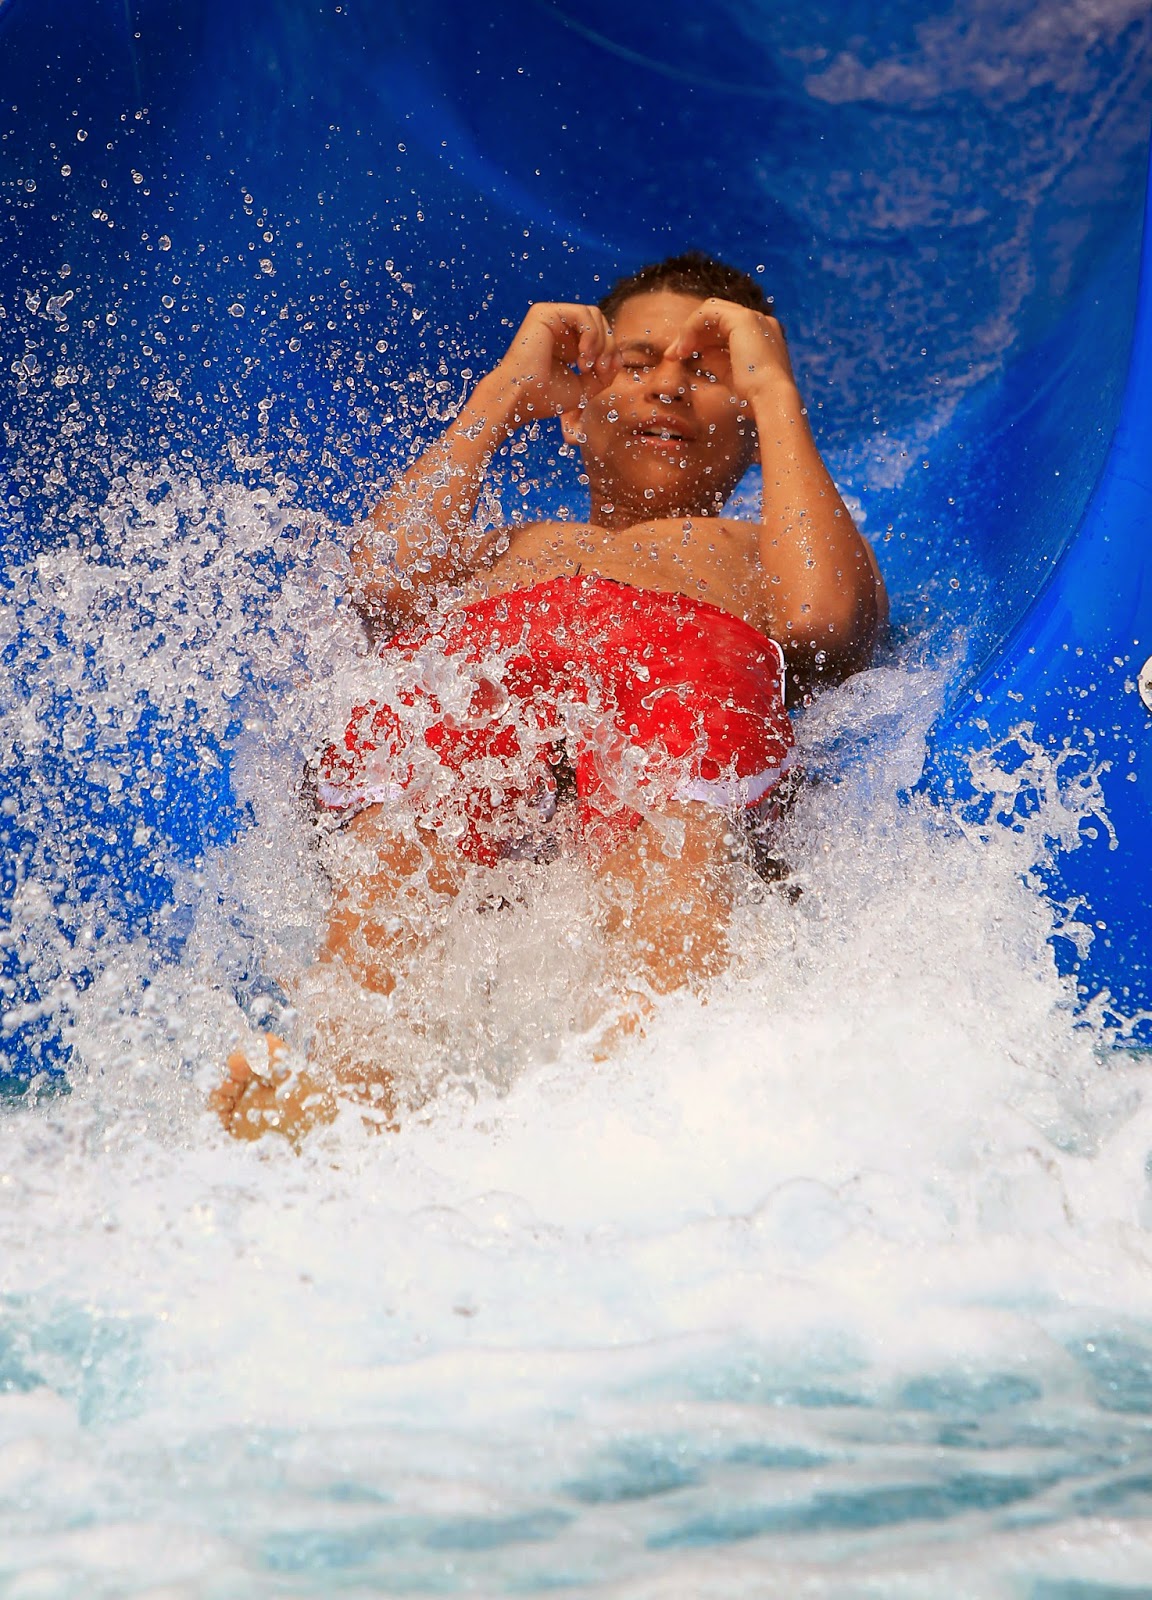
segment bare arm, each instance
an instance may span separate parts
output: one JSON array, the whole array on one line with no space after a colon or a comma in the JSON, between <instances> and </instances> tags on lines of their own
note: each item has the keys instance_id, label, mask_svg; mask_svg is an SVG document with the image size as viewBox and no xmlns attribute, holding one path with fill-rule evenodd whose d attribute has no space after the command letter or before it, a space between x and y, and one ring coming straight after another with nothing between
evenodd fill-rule
<instances>
[{"instance_id":1,"label":"bare arm","mask_svg":"<svg viewBox=\"0 0 1152 1600\"><path fill-rule=\"evenodd\" d=\"M816 447L799 392L790 378L760 393L753 402L763 480L761 512L760 555L775 633L786 651L796 688L802 692L833 682L869 665L887 612L886 595L874 554L856 527Z\"/></svg>"},{"instance_id":2,"label":"bare arm","mask_svg":"<svg viewBox=\"0 0 1152 1600\"><path fill-rule=\"evenodd\" d=\"M489 553L499 531L477 529L473 516L486 473L497 450L519 428L538 417L551 417L580 406L609 380L617 367L610 333L600 312L592 307L562 304L533 305L499 365L481 381L451 426L394 484L371 513L352 551L353 601L367 621L376 627L402 622L420 610L420 602L442 584L468 575Z\"/></svg>"},{"instance_id":3,"label":"bare arm","mask_svg":"<svg viewBox=\"0 0 1152 1600\"><path fill-rule=\"evenodd\" d=\"M784 648L795 688L801 693L841 679L869 663L888 609L884 587L872 550L856 528L817 449L791 368L782 328L774 318L723 300L707 300L687 323L668 353L682 355L706 343L726 345L735 395L747 406L755 425L763 479L759 545L768 629Z\"/></svg>"},{"instance_id":4,"label":"bare arm","mask_svg":"<svg viewBox=\"0 0 1152 1600\"><path fill-rule=\"evenodd\" d=\"M354 605L373 627L402 621L417 608L418 599L439 584L468 572L483 558L496 532L478 530L471 521L486 472L495 453L515 429L509 395L497 386L491 373L478 387L446 432L395 482L369 516L351 552Z\"/></svg>"}]
</instances>

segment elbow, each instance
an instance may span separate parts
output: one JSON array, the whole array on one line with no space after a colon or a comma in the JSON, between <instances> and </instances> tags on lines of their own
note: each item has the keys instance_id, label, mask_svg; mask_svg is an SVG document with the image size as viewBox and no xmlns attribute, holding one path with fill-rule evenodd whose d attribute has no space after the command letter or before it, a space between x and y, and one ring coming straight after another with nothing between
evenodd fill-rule
<instances>
[{"instance_id":1,"label":"elbow","mask_svg":"<svg viewBox=\"0 0 1152 1600\"><path fill-rule=\"evenodd\" d=\"M858 596L838 595L832 602L800 608L783 620L783 637L780 642L788 649L813 656L821 652L838 658L859 660L863 666L871 659L879 636L879 612L875 594L865 592Z\"/></svg>"},{"instance_id":2,"label":"elbow","mask_svg":"<svg viewBox=\"0 0 1152 1600\"><path fill-rule=\"evenodd\" d=\"M404 618L411 605L412 597L411 587L406 588L396 560L396 544L394 540L382 541L379 536L372 537L374 530L369 526L361 534L350 551L350 576L349 601L372 635L394 629Z\"/></svg>"},{"instance_id":3,"label":"elbow","mask_svg":"<svg viewBox=\"0 0 1152 1600\"><path fill-rule=\"evenodd\" d=\"M840 683L871 665L879 640L881 628L881 608L875 587L859 595L837 596L833 602L786 619L779 638L788 666L788 701L794 703Z\"/></svg>"}]
</instances>

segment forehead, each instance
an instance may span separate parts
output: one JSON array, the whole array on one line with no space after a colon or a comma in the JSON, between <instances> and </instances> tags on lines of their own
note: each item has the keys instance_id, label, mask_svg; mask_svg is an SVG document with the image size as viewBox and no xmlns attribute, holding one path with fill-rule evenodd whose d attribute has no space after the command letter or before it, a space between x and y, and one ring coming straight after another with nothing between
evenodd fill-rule
<instances>
[{"instance_id":1,"label":"forehead","mask_svg":"<svg viewBox=\"0 0 1152 1600\"><path fill-rule=\"evenodd\" d=\"M702 296L662 289L629 297L618 309L611 327L616 341L622 344L631 341L650 341L664 347L703 300Z\"/></svg>"}]
</instances>

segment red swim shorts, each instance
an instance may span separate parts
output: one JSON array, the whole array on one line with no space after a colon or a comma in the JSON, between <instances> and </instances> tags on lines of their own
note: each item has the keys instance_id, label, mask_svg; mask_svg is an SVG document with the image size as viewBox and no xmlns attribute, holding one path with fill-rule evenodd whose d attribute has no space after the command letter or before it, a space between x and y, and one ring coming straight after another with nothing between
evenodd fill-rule
<instances>
[{"instance_id":1,"label":"red swim shorts","mask_svg":"<svg viewBox=\"0 0 1152 1600\"><path fill-rule=\"evenodd\" d=\"M398 634L381 651L381 697L355 707L341 743L325 748L316 764L316 797L321 808L341 812L380 803L412 813L470 860L489 865L513 853L555 804L557 766L566 759L575 776L580 836L596 853L623 843L644 816L671 801L695 800L732 810L759 806L791 763L794 735L783 705L784 658L778 645L742 620L709 604L590 575L552 579L532 588L499 594L450 613L436 625Z\"/></svg>"}]
</instances>

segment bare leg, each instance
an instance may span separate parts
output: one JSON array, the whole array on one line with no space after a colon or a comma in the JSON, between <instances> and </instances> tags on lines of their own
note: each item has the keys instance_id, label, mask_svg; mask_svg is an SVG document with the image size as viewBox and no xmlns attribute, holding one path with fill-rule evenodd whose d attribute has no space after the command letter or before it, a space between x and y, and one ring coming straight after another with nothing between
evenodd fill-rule
<instances>
[{"instance_id":1,"label":"bare leg","mask_svg":"<svg viewBox=\"0 0 1152 1600\"><path fill-rule=\"evenodd\" d=\"M334 903L321 962L340 961L364 988L376 994L391 994L399 975L423 945L434 904L456 896L465 877L461 858L445 851L432 831L419 829L414 840L388 827L381 806L363 811L340 832L326 864L333 886Z\"/></svg>"},{"instance_id":2,"label":"bare leg","mask_svg":"<svg viewBox=\"0 0 1152 1600\"><path fill-rule=\"evenodd\" d=\"M380 808L371 808L343 829L329 865L335 899L327 937L312 986L329 999L312 1014L312 1051L308 1066L291 1071L283 1042L269 1034L266 1068L238 1050L228 1059L229 1076L210 1099L225 1128L237 1138L254 1139L275 1130L297 1146L310 1128L335 1118L340 1097L358 1100L377 1125L394 1126L395 1100L391 1076L372 1048L373 1032L358 1013L356 991L386 996L424 946L436 905L457 894L464 877L463 863L440 848L431 834L409 839L387 828ZM697 985L723 970L728 958L727 930L732 898L726 816L712 808L692 803L669 806L655 823L643 823L622 847L602 860L595 869L605 906L605 922L622 1012L600 1043L597 1054L608 1054L621 1037L641 1030L653 996Z\"/></svg>"},{"instance_id":3,"label":"bare leg","mask_svg":"<svg viewBox=\"0 0 1152 1600\"><path fill-rule=\"evenodd\" d=\"M596 871L606 906L606 932L618 952L616 967L624 1014L602 1044L606 1054L616 1036L637 1031L651 1008L650 993L665 994L684 987L695 987L724 969L728 958L728 925L732 901L731 867L728 840L732 825L724 813L700 803L671 804L655 823L644 822L624 845L602 861Z\"/></svg>"},{"instance_id":4,"label":"bare leg","mask_svg":"<svg viewBox=\"0 0 1152 1600\"><path fill-rule=\"evenodd\" d=\"M228 1059L228 1076L209 1100L228 1132L240 1139L255 1139L272 1130L297 1145L309 1128L335 1119L341 1096L359 1101L376 1125L394 1126L396 1103L391 1075L379 1058L379 1043L357 1015L356 992L387 996L423 944L436 903L456 894L463 879L463 864L444 851L430 832L411 840L387 827L380 806L359 814L335 837L327 863L335 900L319 965L307 983L312 1040L308 1066L292 1070L283 1040L267 1035L267 1066L248 1060L262 1051L235 1051Z\"/></svg>"}]
</instances>

